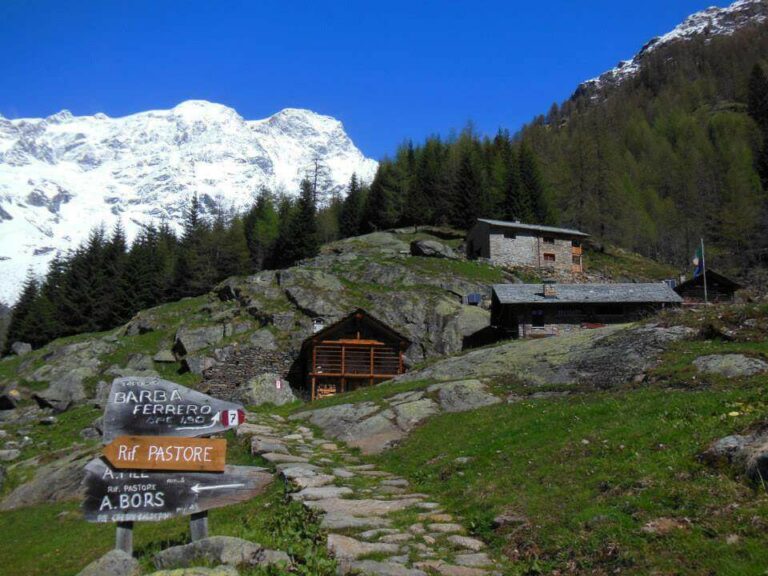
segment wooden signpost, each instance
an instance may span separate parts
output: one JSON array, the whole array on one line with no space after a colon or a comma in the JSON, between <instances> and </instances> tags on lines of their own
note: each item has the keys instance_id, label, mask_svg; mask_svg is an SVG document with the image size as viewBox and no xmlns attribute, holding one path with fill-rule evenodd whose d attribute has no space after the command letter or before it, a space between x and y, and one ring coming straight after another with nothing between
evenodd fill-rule
<instances>
[{"instance_id":1,"label":"wooden signpost","mask_svg":"<svg viewBox=\"0 0 768 576\"><path fill-rule=\"evenodd\" d=\"M225 471L226 439L205 439L146 436L120 436L104 447L104 457L116 469L166 470L208 472L221 472Z\"/></svg>"},{"instance_id":2,"label":"wooden signpost","mask_svg":"<svg viewBox=\"0 0 768 576\"><path fill-rule=\"evenodd\" d=\"M245 501L259 494L272 481L272 475L257 467L227 466L222 473L205 473L195 472L183 474L151 471L122 471L114 469L102 458L96 458L86 465L85 494L83 512L86 519L92 522L116 522L159 521L182 515L189 515Z\"/></svg>"},{"instance_id":3,"label":"wooden signpost","mask_svg":"<svg viewBox=\"0 0 768 576\"><path fill-rule=\"evenodd\" d=\"M111 388L104 415L104 442L109 443L117 437L125 435L143 435L189 437L209 436L237 426L244 421L245 413L241 405L217 399L174 383L154 377L125 377L115 379Z\"/></svg>"},{"instance_id":4,"label":"wooden signpost","mask_svg":"<svg viewBox=\"0 0 768 576\"><path fill-rule=\"evenodd\" d=\"M87 463L85 482L86 494L82 509L86 520L93 522L117 522L116 548L132 553L132 526L134 521L158 521L181 515L190 515L192 540L207 538L207 510L245 501L261 493L272 480L272 475L258 467L226 466L226 440L201 438L233 428L245 421L243 406L220 400L171 382L154 377L129 377L114 379L104 414L104 456Z\"/></svg>"}]
</instances>

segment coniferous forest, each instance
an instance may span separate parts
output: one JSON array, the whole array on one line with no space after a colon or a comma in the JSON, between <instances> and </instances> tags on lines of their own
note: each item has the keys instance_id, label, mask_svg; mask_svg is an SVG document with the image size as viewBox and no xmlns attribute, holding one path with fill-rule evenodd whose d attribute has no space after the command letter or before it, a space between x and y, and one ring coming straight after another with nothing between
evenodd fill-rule
<instances>
[{"instance_id":1,"label":"coniferous forest","mask_svg":"<svg viewBox=\"0 0 768 576\"><path fill-rule=\"evenodd\" d=\"M353 176L344 196L331 194L317 178L304 180L296 199L262 190L247 213L235 214L222 207L204 212L196 196L188 204L180 234L166 224L146 228L129 247L122 228L94 230L84 246L53 261L45 279L29 278L12 314L6 343L22 340L38 346L60 336L110 328L128 320L136 311L170 300L202 294L228 276L287 266L316 254L321 243L396 226L432 224L468 228L478 216L575 227L592 234L598 246L605 241L684 268L703 237L715 268L746 281L764 284L768 261L768 26L759 26L728 37L689 40L654 51L645 61L641 73L617 86L584 88L513 135L501 129L494 137L481 137L469 126L456 136L427 138L422 144L403 143L392 157L382 160L372 183L363 183Z\"/></svg>"}]
</instances>

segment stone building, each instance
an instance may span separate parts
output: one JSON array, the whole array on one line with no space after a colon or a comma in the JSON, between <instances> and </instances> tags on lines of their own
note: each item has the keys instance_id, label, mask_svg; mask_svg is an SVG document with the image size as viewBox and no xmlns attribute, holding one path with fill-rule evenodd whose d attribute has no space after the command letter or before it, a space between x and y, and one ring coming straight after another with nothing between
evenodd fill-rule
<instances>
[{"instance_id":1,"label":"stone building","mask_svg":"<svg viewBox=\"0 0 768 576\"><path fill-rule=\"evenodd\" d=\"M494 285L492 289L491 325L507 337L528 338L554 336L577 329L598 327L608 324L631 322L668 307L676 307L682 305L682 298L665 283L627 284L558 284L547 282L543 284L526 284Z\"/></svg>"},{"instance_id":2,"label":"stone building","mask_svg":"<svg viewBox=\"0 0 768 576\"><path fill-rule=\"evenodd\" d=\"M467 235L466 252L468 258L486 258L495 264L531 267L569 273L579 273L583 272L582 251L582 241L590 235L577 230L486 219L479 219Z\"/></svg>"}]
</instances>

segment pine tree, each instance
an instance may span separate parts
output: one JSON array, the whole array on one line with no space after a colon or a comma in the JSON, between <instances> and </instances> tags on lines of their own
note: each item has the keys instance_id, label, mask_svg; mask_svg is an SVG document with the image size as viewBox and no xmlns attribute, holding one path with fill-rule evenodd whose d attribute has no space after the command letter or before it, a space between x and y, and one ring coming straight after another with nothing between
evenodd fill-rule
<instances>
[{"instance_id":1,"label":"pine tree","mask_svg":"<svg viewBox=\"0 0 768 576\"><path fill-rule=\"evenodd\" d=\"M536 158L531 148L524 142L520 145L518 162L519 168L520 188L519 199L520 220L542 224L552 223L552 215L543 178Z\"/></svg>"},{"instance_id":2,"label":"pine tree","mask_svg":"<svg viewBox=\"0 0 768 576\"><path fill-rule=\"evenodd\" d=\"M339 215L339 230L341 238L346 238L356 236L361 233L361 228L365 198L363 189L358 180L356 174L353 173L348 188L347 195L343 202Z\"/></svg>"},{"instance_id":3,"label":"pine tree","mask_svg":"<svg viewBox=\"0 0 768 576\"><path fill-rule=\"evenodd\" d=\"M199 200L196 194L191 198L189 206L184 211L183 234L179 244L174 273L173 296L178 298L201 295L212 287L216 279L216 272L212 257L210 230L203 219Z\"/></svg>"},{"instance_id":4,"label":"pine tree","mask_svg":"<svg viewBox=\"0 0 768 576\"><path fill-rule=\"evenodd\" d=\"M397 176L394 164L389 160L382 161L370 187L366 204L363 214L363 231L370 231L395 227L399 222L400 216L399 209L399 192L397 184Z\"/></svg>"},{"instance_id":5,"label":"pine tree","mask_svg":"<svg viewBox=\"0 0 768 576\"><path fill-rule=\"evenodd\" d=\"M105 243L105 230L101 227L91 231L86 242L68 256L68 263L62 283L59 307L62 324L62 331L65 335L96 331L102 328L101 320L108 315L108 301L103 295L109 288L105 281L104 251Z\"/></svg>"},{"instance_id":6,"label":"pine tree","mask_svg":"<svg viewBox=\"0 0 768 576\"><path fill-rule=\"evenodd\" d=\"M39 282L31 270L29 270L19 298L15 305L12 307L10 320L6 338L6 346L4 352L6 354L10 353L12 344L17 341L28 342L31 335L25 331L25 325L32 310L34 303L38 297L39 293Z\"/></svg>"},{"instance_id":7,"label":"pine tree","mask_svg":"<svg viewBox=\"0 0 768 576\"><path fill-rule=\"evenodd\" d=\"M257 271L263 269L271 263L275 243L278 239L280 219L273 194L267 189L262 189L258 195L255 203L245 215L243 223L246 241L253 269Z\"/></svg>"},{"instance_id":8,"label":"pine tree","mask_svg":"<svg viewBox=\"0 0 768 576\"><path fill-rule=\"evenodd\" d=\"M755 167L760 177L763 189L768 191L768 80L761 65L755 64L750 77L748 89L748 112L761 130L762 138L761 146L756 154Z\"/></svg>"},{"instance_id":9,"label":"pine tree","mask_svg":"<svg viewBox=\"0 0 768 576\"><path fill-rule=\"evenodd\" d=\"M454 198L452 223L456 226L463 229L469 229L480 216L484 215L485 205L485 199L483 195L483 188L482 177L473 157L472 150L468 148L463 150L460 156L458 169L455 177L453 194Z\"/></svg>"},{"instance_id":10,"label":"pine tree","mask_svg":"<svg viewBox=\"0 0 768 576\"><path fill-rule=\"evenodd\" d=\"M98 319L98 323L101 329L107 329L125 322L130 319L136 308L133 296L135 280L128 277L126 268L128 259L127 242L122 223L118 221L110 238L106 243L103 256L104 268L104 289L99 296L102 300L98 305L98 309L103 310L103 317Z\"/></svg>"},{"instance_id":11,"label":"pine tree","mask_svg":"<svg viewBox=\"0 0 768 576\"><path fill-rule=\"evenodd\" d=\"M315 256L319 249L316 215L317 213L313 184L306 179L301 182L301 190L296 209L289 227L291 237L286 257L289 262L294 263L300 260Z\"/></svg>"}]
</instances>

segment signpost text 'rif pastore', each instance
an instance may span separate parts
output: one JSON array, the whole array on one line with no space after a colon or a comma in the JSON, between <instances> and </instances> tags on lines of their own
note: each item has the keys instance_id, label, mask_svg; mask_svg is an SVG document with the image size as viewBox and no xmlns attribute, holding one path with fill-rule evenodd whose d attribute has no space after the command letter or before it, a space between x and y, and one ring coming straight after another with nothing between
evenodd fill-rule
<instances>
[{"instance_id":1,"label":"signpost text 'rif pastore'","mask_svg":"<svg viewBox=\"0 0 768 576\"><path fill-rule=\"evenodd\" d=\"M91 522L118 522L117 547L130 553L132 549L132 522L137 521L157 521L190 514L193 540L207 536L207 510L248 500L262 492L272 479L270 474L257 467L225 466L226 440L199 438L234 428L244 421L245 412L242 406L220 400L171 382L153 377L129 377L114 379L104 414L104 456L94 459L86 466L84 516Z\"/></svg>"}]
</instances>

